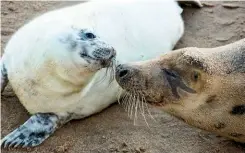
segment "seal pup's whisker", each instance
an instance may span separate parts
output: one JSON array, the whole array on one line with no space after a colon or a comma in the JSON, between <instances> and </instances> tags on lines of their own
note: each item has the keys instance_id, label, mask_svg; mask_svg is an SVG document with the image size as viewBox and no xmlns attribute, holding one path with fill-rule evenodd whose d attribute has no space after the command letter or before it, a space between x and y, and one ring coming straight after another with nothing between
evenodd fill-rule
<instances>
[{"instance_id":1,"label":"seal pup's whisker","mask_svg":"<svg viewBox=\"0 0 245 153\"><path fill-rule=\"evenodd\" d=\"M104 82L107 76L106 72L102 77L95 82L95 85L99 85L103 82Z\"/></svg>"},{"instance_id":2,"label":"seal pup's whisker","mask_svg":"<svg viewBox=\"0 0 245 153\"><path fill-rule=\"evenodd\" d=\"M107 79L107 77L109 77L109 81L107 82L109 82L108 85L109 86L110 85L112 81L111 82L111 77L115 77L113 76L115 75L111 70L113 66L113 64L111 64L113 61L114 60L110 61L109 65L107 65L109 66L105 68L105 72L103 76L98 80L97 81L95 84L96 85L98 85L103 82ZM108 75L108 70L110 72L109 75L109 76Z\"/></svg>"},{"instance_id":3,"label":"seal pup's whisker","mask_svg":"<svg viewBox=\"0 0 245 153\"><path fill-rule=\"evenodd\" d=\"M115 79L115 68L116 70L115 60L112 60L110 64L111 69L110 70L110 74L109 87L110 87L112 83Z\"/></svg>"},{"instance_id":4,"label":"seal pup's whisker","mask_svg":"<svg viewBox=\"0 0 245 153\"><path fill-rule=\"evenodd\" d=\"M109 87L110 87L112 82L115 80L115 76L114 71L115 73L115 67L114 69L115 65L114 63L113 65L113 61L111 61L108 67L105 68L105 72L103 76L98 80L95 82L95 85L98 85L103 82L107 79L107 77L109 78L108 83L109 81L108 86Z\"/></svg>"}]
</instances>

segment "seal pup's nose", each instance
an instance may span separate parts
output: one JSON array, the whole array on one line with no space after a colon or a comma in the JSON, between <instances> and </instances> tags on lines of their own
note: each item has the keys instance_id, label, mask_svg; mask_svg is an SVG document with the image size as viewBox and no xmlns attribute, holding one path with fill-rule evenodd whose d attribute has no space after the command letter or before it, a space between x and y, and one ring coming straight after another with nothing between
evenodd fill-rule
<instances>
[{"instance_id":1,"label":"seal pup's nose","mask_svg":"<svg viewBox=\"0 0 245 153\"><path fill-rule=\"evenodd\" d=\"M109 58L109 60L116 56L116 52L114 48L112 47L108 48L100 49L98 49L93 52L93 56L98 59L108 60Z\"/></svg>"},{"instance_id":2,"label":"seal pup's nose","mask_svg":"<svg viewBox=\"0 0 245 153\"><path fill-rule=\"evenodd\" d=\"M104 67L112 66L113 65L114 57L116 56L116 52L114 48L112 47L107 47L109 48L99 49L98 49L93 52L93 56L100 61L101 65Z\"/></svg>"},{"instance_id":3,"label":"seal pup's nose","mask_svg":"<svg viewBox=\"0 0 245 153\"><path fill-rule=\"evenodd\" d=\"M112 47L110 52L109 59L111 59L115 57L116 57L116 50Z\"/></svg>"}]
</instances>

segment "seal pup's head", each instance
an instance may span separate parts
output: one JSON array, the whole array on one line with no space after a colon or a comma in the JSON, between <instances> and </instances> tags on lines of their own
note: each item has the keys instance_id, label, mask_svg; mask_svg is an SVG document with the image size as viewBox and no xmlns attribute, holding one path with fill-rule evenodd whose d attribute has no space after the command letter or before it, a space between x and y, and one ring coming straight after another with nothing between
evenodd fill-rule
<instances>
[{"instance_id":1,"label":"seal pup's head","mask_svg":"<svg viewBox=\"0 0 245 153\"><path fill-rule=\"evenodd\" d=\"M245 142L245 84L245 39L244 39L232 44L215 48L199 48L193 47L185 48L170 52L155 59L147 61L121 65L117 66L116 71L116 80L122 88L135 97L140 97L154 106L158 106L167 112L186 121L188 123L203 129L216 132L241 142Z\"/></svg>"},{"instance_id":2,"label":"seal pup's head","mask_svg":"<svg viewBox=\"0 0 245 153\"><path fill-rule=\"evenodd\" d=\"M80 84L86 82L87 79L91 79L91 75L93 75L99 70L103 68L111 68L114 64L116 53L115 49L109 44L105 41L100 38L94 31L88 28L80 28L74 27L55 27L54 32L48 35L50 37L45 40L49 40L47 48L47 54L50 55L47 59L51 60L47 62L50 66L50 62L51 62L53 66L51 71L55 71L54 75L58 75L64 79L71 82Z\"/></svg>"},{"instance_id":3,"label":"seal pup's head","mask_svg":"<svg viewBox=\"0 0 245 153\"><path fill-rule=\"evenodd\" d=\"M81 29L76 28L72 27L72 28L68 29L67 33L65 33L59 38L60 42L67 46L65 48L70 54L70 56L73 61L77 66L81 65L85 67L86 67L92 71L107 67L109 66L116 55L116 52L112 46L111 46L106 42L100 39L100 37L92 30L87 28Z\"/></svg>"}]
</instances>

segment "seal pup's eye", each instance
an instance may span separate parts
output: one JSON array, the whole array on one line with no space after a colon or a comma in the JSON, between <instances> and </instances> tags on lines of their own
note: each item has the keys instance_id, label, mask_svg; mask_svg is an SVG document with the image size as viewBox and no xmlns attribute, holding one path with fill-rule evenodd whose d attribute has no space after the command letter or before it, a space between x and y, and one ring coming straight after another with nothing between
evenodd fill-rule
<instances>
[{"instance_id":1,"label":"seal pup's eye","mask_svg":"<svg viewBox=\"0 0 245 153\"><path fill-rule=\"evenodd\" d=\"M96 37L93 33L89 32L87 33L85 33L86 38L91 39L97 38Z\"/></svg>"},{"instance_id":2,"label":"seal pup's eye","mask_svg":"<svg viewBox=\"0 0 245 153\"><path fill-rule=\"evenodd\" d=\"M196 71L194 71L192 75L192 79L195 81L198 81L200 77L200 73Z\"/></svg>"}]
</instances>

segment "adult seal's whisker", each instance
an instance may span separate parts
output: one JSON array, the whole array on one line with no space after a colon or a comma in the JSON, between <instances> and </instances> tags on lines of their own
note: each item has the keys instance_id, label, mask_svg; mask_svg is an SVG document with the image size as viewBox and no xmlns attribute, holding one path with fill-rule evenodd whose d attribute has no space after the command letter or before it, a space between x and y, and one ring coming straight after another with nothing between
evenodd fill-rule
<instances>
[{"instance_id":1,"label":"adult seal's whisker","mask_svg":"<svg viewBox=\"0 0 245 153\"><path fill-rule=\"evenodd\" d=\"M123 97L119 98L119 104L121 104L124 108L128 114L129 118L134 120L134 125L136 125L136 122L138 118L138 108L140 112L140 113L142 116L148 128L149 126L149 125L146 118L145 113L146 112L148 113L151 118L155 121L154 117L151 114L148 108L148 106L146 102L143 94L139 91L134 90L130 92L126 91Z\"/></svg>"}]
</instances>

